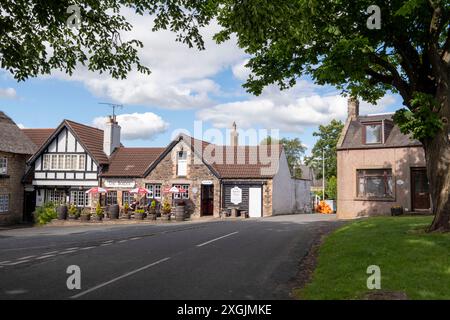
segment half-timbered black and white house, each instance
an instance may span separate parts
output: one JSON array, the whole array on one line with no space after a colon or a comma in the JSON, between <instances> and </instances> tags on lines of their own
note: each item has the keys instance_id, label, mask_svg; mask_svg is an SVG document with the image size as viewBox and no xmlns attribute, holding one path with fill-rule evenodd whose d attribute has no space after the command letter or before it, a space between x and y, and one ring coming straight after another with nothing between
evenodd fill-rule
<instances>
[{"instance_id":1,"label":"half-timbered black and white house","mask_svg":"<svg viewBox=\"0 0 450 320\"><path fill-rule=\"evenodd\" d=\"M109 157L120 144L120 127L114 118L110 118L105 131L68 120L64 120L47 139L29 161L31 181L36 197L36 206L41 206L47 202L74 204L79 207L90 206L90 200L85 191L99 185L99 175L103 167L108 165ZM29 130L28 135L34 134Z\"/></svg>"}]
</instances>

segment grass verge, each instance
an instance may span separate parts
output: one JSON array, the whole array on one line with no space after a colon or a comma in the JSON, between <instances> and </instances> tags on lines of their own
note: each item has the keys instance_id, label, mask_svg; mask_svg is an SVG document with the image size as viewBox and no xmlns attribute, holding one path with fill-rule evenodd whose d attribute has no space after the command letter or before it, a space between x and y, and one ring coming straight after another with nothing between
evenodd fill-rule
<instances>
[{"instance_id":1,"label":"grass verge","mask_svg":"<svg viewBox=\"0 0 450 320\"><path fill-rule=\"evenodd\" d=\"M318 263L311 282L301 289L297 289L294 293L297 298L304 300L331 300L364 299L371 291L367 289L367 268L372 265L378 265L381 269L381 283L383 291L405 293L409 299L450 299L450 234L425 234L426 227L430 225L432 217L375 217L351 223L336 231L327 237L319 251Z\"/></svg>"}]
</instances>

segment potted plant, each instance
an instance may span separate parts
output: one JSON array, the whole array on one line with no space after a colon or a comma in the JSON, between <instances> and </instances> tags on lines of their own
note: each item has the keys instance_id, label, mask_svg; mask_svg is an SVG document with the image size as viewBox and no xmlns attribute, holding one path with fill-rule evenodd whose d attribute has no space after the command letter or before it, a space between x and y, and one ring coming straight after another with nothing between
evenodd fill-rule
<instances>
[{"instance_id":1,"label":"potted plant","mask_svg":"<svg viewBox=\"0 0 450 320\"><path fill-rule=\"evenodd\" d=\"M131 217L130 211L130 207L128 202L125 202L123 210L123 215L121 216L125 219L130 219Z\"/></svg>"},{"instance_id":2,"label":"potted plant","mask_svg":"<svg viewBox=\"0 0 450 320\"><path fill-rule=\"evenodd\" d=\"M135 211L134 218L137 220L143 220L145 215L145 210L143 209L138 209Z\"/></svg>"},{"instance_id":3,"label":"potted plant","mask_svg":"<svg viewBox=\"0 0 450 320\"><path fill-rule=\"evenodd\" d=\"M404 214L404 210L402 206L398 205L396 205L391 207L391 215L394 216L399 216Z\"/></svg>"},{"instance_id":4,"label":"potted plant","mask_svg":"<svg viewBox=\"0 0 450 320\"><path fill-rule=\"evenodd\" d=\"M99 202L98 201L96 208L94 216L93 214L93 219L96 221L102 221L103 217L104 217L104 213L102 208Z\"/></svg>"},{"instance_id":5,"label":"potted plant","mask_svg":"<svg viewBox=\"0 0 450 320\"><path fill-rule=\"evenodd\" d=\"M165 201L164 199L163 205L161 210L161 214L162 220L169 221L170 221L172 210L172 208L170 202L166 199Z\"/></svg>"},{"instance_id":6,"label":"potted plant","mask_svg":"<svg viewBox=\"0 0 450 320\"><path fill-rule=\"evenodd\" d=\"M64 204L62 204L57 207L57 212L58 220L66 220L67 218L68 209L66 205Z\"/></svg>"},{"instance_id":7,"label":"potted plant","mask_svg":"<svg viewBox=\"0 0 450 320\"><path fill-rule=\"evenodd\" d=\"M91 215L90 209L89 208L85 208L82 212L80 216L80 220L85 222L90 221Z\"/></svg>"},{"instance_id":8,"label":"potted plant","mask_svg":"<svg viewBox=\"0 0 450 320\"><path fill-rule=\"evenodd\" d=\"M79 212L77 208L74 204L71 204L68 210L68 216L69 220L76 220L79 216Z\"/></svg>"},{"instance_id":9,"label":"potted plant","mask_svg":"<svg viewBox=\"0 0 450 320\"><path fill-rule=\"evenodd\" d=\"M119 205L112 205L110 206L109 207L109 218L113 220L118 219L119 219Z\"/></svg>"},{"instance_id":10,"label":"potted plant","mask_svg":"<svg viewBox=\"0 0 450 320\"><path fill-rule=\"evenodd\" d=\"M150 205L149 210L148 219L151 220L155 220L157 219L157 215L156 208L157 204L155 200L153 200Z\"/></svg>"}]
</instances>

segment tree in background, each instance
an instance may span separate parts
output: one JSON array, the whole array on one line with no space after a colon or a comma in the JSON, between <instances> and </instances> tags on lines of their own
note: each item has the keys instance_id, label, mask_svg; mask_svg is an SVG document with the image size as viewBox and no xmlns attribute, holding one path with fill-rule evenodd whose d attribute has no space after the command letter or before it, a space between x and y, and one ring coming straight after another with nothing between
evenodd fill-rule
<instances>
[{"instance_id":1,"label":"tree in background","mask_svg":"<svg viewBox=\"0 0 450 320\"><path fill-rule=\"evenodd\" d=\"M302 157L305 155L306 148L298 138L291 139L285 138L279 140L273 139L270 135L268 137L262 140L260 144L268 144L266 145L275 144L282 144L286 155L288 164L291 172L291 175L295 178L302 178L302 172L298 165L300 165L302 161Z\"/></svg>"},{"instance_id":2,"label":"tree in background","mask_svg":"<svg viewBox=\"0 0 450 320\"><path fill-rule=\"evenodd\" d=\"M308 75L319 85L333 85L352 97L358 97L370 103L375 103L389 91L400 94L406 107L396 112L394 120L404 134L409 133L423 144L425 153L432 205L435 217L429 231L450 231L450 169L450 140L448 136L450 125L449 85L450 79L450 0L376 0L356 0L352 1L330 0L255 0L242 1L234 0L187 1L187 4L197 3L196 13L203 18L216 18L222 29L214 38L219 42L227 40L233 35L237 35L238 43L251 57L247 65L251 72L244 86L249 92L259 95L267 85L276 84L282 89L293 87L301 76ZM184 21L189 11L176 15L167 15L170 6L156 13L168 20Z\"/></svg>"},{"instance_id":3,"label":"tree in background","mask_svg":"<svg viewBox=\"0 0 450 320\"><path fill-rule=\"evenodd\" d=\"M332 176L328 178L327 181L325 192L327 198L330 199L336 200L337 198L337 178L334 176Z\"/></svg>"},{"instance_id":4,"label":"tree in background","mask_svg":"<svg viewBox=\"0 0 450 320\"><path fill-rule=\"evenodd\" d=\"M336 149L339 138L344 126L342 122L337 120L333 120L327 125L320 125L317 131L313 133L313 136L318 138L311 152L311 156L305 158L305 163L313 168L317 179L322 179L323 173L323 165L322 161L323 153L323 149L325 152L325 178L327 181L332 177L337 177L337 154Z\"/></svg>"}]
</instances>

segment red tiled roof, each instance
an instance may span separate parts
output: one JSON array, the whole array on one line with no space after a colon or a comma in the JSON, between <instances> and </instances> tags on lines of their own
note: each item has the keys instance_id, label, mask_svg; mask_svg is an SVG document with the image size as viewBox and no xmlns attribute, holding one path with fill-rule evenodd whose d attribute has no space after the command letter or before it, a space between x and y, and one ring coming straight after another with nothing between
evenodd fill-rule
<instances>
[{"instance_id":1,"label":"red tiled roof","mask_svg":"<svg viewBox=\"0 0 450 320\"><path fill-rule=\"evenodd\" d=\"M106 164L110 161L107 156L103 150L103 144L104 134L103 130L88 126L68 120L65 120L65 122L73 131L76 134L80 141L88 150L94 158L99 164Z\"/></svg>"},{"instance_id":2,"label":"red tiled roof","mask_svg":"<svg viewBox=\"0 0 450 320\"><path fill-rule=\"evenodd\" d=\"M239 146L235 147L229 146L221 146L198 140L186 135L181 136L198 154L202 155L205 163L210 165L219 175L223 179L242 178L271 178L278 172L279 164L279 160L283 149L282 145L252 146Z\"/></svg>"},{"instance_id":3,"label":"red tiled roof","mask_svg":"<svg viewBox=\"0 0 450 320\"><path fill-rule=\"evenodd\" d=\"M139 177L143 176L147 168L164 152L166 148L129 148L121 147L116 150L111 157L108 169L101 175L105 177Z\"/></svg>"},{"instance_id":4,"label":"red tiled roof","mask_svg":"<svg viewBox=\"0 0 450 320\"><path fill-rule=\"evenodd\" d=\"M24 134L39 148L43 145L52 134L53 133L55 129L21 129Z\"/></svg>"}]
</instances>

